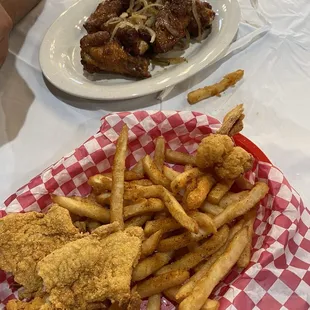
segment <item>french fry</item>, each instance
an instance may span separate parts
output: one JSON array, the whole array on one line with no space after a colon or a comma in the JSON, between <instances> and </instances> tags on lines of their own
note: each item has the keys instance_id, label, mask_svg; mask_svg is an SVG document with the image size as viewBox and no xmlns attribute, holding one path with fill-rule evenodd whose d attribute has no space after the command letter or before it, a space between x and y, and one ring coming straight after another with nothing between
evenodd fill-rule
<instances>
[{"instance_id":1,"label":"french fry","mask_svg":"<svg viewBox=\"0 0 310 310\"><path fill-rule=\"evenodd\" d=\"M165 166L163 166L163 172L166 177L171 181L173 181L180 173L176 171L169 167Z\"/></svg>"},{"instance_id":2,"label":"french fry","mask_svg":"<svg viewBox=\"0 0 310 310\"><path fill-rule=\"evenodd\" d=\"M177 176L171 183L171 188L173 193L177 193L180 189L184 188L188 182L192 179L202 175L204 174L197 168L195 168L185 171Z\"/></svg>"},{"instance_id":3,"label":"french fry","mask_svg":"<svg viewBox=\"0 0 310 310\"><path fill-rule=\"evenodd\" d=\"M203 305L201 309L204 310L218 310L220 305L219 301L208 299L207 299L206 303Z\"/></svg>"},{"instance_id":4,"label":"french fry","mask_svg":"<svg viewBox=\"0 0 310 310\"><path fill-rule=\"evenodd\" d=\"M175 219L166 217L168 218L164 218L151 221L147 222L144 229L144 232L146 236L149 236L156 232L160 230L164 233L176 230L182 227Z\"/></svg>"},{"instance_id":5,"label":"french fry","mask_svg":"<svg viewBox=\"0 0 310 310\"><path fill-rule=\"evenodd\" d=\"M208 195L207 200L212 204L218 205L220 201L223 197L230 189L234 182L234 180L230 180L226 181L223 180L223 181L218 182L211 190Z\"/></svg>"},{"instance_id":6,"label":"french fry","mask_svg":"<svg viewBox=\"0 0 310 310\"><path fill-rule=\"evenodd\" d=\"M88 181L88 184L94 189L95 193L99 194L104 192L107 190L109 190L109 192L112 188L112 178L108 176L100 174L96 174L98 175L91 176Z\"/></svg>"},{"instance_id":7,"label":"french fry","mask_svg":"<svg viewBox=\"0 0 310 310\"><path fill-rule=\"evenodd\" d=\"M230 229L229 235L227 240L225 244L221 247L214 253L204 262L200 265L199 270L193 269L195 270L195 274L182 286L176 295L177 300L182 300L191 294L197 282L203 277L204 277L211 267L220 256L224 253L228 246L230 242L237 232L241 230L245 220L241 220Z\"/></svg>"},{"instance_id":8,"label":"french fry","mask_svg":"<svg viewBox=\"0 0 310 310\"><path fill-rule=\"evenodd\" d=\"M135 185L134 184L131 186L126 188L125 191L124 195L124 199L131 200L136 200L142 198L160 198L162 195L163 187L160 185L145 186Z\"/></svg>"},{"instance_id":9,"label":"french fry","mask_svg":"<svg viewBox=\"0 0 310 310\"><path fill-rule=\"evenodd\" d=\"M156 249L162 237L162 231L160 230L158 230L148 238L142 243L141 252L141 258L144 258L152 254Z\"/></svg>"},{"instance_id":10,"label":"french fry","mask_svg":"<svg viewBox=\"0 0 310 310\"><path fill-rule=\"evenodd\" d=\"M200 246L196 248L193 252L186 254L178 260L168 265L163 267L156 272L156 274L162 274L176 270L188 270L194 267L202 261L214 253L225 243L228 238L229 233L229 229L227 225L225 225L215 234L211 238L206 241Z\"/></svg>"},{"instance_id":11,"label":"french fry","mask_svg":"<svg viewBox=\"0 0 310 310\"><path fill-rule=\"evenodd\" d=\"M148 221L152 218L152 215L139 215L141 216L136 216L129 219L130 220L125 221L124 227L126 228L134 226L142 226Z\"/></svg>"},{"instance_id":12,"label":"french fry","mask_svg":"<svg viewBox=\"0 0 310 310\"><path fill-rule=\"evenodd\" d=\"M177 302L178 300L176 299L176 295L179 290L182 287L180 286L174 286L176 287L172 287L163 291L163 293L167 299L171 300L169 301Z\"/></svg>"},{"instance_id":13,"label":"french fry","mask_svg":"<svg viewBox=\"0 0 310 310\"><path fill-rule=\"evenodd\" d=\"M78 197L65 197L61 196L51 195L52 201L57 204L66 209L70 212L79 216L86 217L98 221L102 223L110 223L110 211L90 199L86 198Z\"/></svg>"},{"instance_id":14,"label":"french fry","mask_svg":"<svg viewBox=\"0 0 310 310\"><path fill-rule=\"evenodd\" d=\"M125 170L124 175L124 180L127 181L132 181L139 180L144 178L144 174L143 169L141 173L136 172L132 170ZM107 172L109 173L103 173L102 175L109 178L112 178L112 172Z\"/></svg>"},{"instance_id":15,"label":"french fry","mask_svg":"<svg viewBox=\"0 0 310 310\"><path fill-rule=\"evenodd\" d=\"M121 227L125 226L124 225L123 212L124 180L125 164L127 148L128 136L128 126L124 125L121 132L117 142L116 150L112 170L112 180L113 178L112 186L110 202L111 222L118 221Z\"/></svg>"},{"instance_id":16,"label":"french fry","mask_svg":"<svg viewBox=\"0 0 310 310\"><path fill-rule=\"evenodd\" d=\"M241 131L243 127L242 120L244 119L244 115L243 113L244 111L243 104L240 104L226 114L223 120L221 127L217 132L217 134L227 135L231 136L241 128ZM232 128L236 125L234 129ZM241 123L240 125L240 121L241 119Z\"/></svg>"},{"instance_id":17,"label":"french fry","mask_svg":"<svg viewBox=\"0 0 310 310\"><path fill-rule=\"evenodd\" d=\"M196 166L196 160L195 156L190 155L185 153L180 152L171 150L172 149L166 149L165 156L165 158L166 162L174 164L179 164L184 165L188 164L194 166Z\"/></svg>"},{"instance_id":18,"label":"french fry","mask_svg":"<svg viewBox=\"0 0 310 310\"><path fill-rule=\"evenodd\" d=\"M195 220L188 216L182 207L176 199L169 191L164 188L163 187L162 198L164 203L167 208L174 219L191 232L197 233L199 228L198 225Z\"/></svg>"},{"instance_id":19,"label":"french fry","mask_svg":"<svg viewBox=\"0 0 310 310\"><path fill-rule=\"evenodd\" d=\"M169 217L169 211L168 213L165 209L164 211L157 212L154 216L154 220L165 218Z\"/></svg>"},{"instance_id":20,"label":"french fry","mask_svg":"<svg viewBox=\"0 0 310 310\"><path fill-rule=\"evenodd\" d=\"M226 193L219 203L219 205L221 208L225 208L232 204L233 204L240 201L246 197L248 195L249 191L247 190L236 193L230 192Z\"/></svg>"},{"instance_id":21,"label":"french fry","mask_svg":"<svg viewBox=\"0 0 310 310\"><path fill-rule=\"evenodd\" d=\"M169 189L170 187L170 181L157 167L149 155L146 155L143 160L143 164L144 170L146 174L154 184L161 185Z\"/></svg>"},{"instance_id":22,"label":"french fry","mask_svg":"<svg viewBox=\"0 0 310 310\"><path fill-rule=\"evenodd\" d=\"M130 171L132 171L138 174L139 175L143 175L144 177L144 173L143 162L142 163L143 158L141 158L131 169Z\"/></svg>"},{"instance_id":23,"label":"french fry","mask_svg":"<svg viewBox=\"0 0 310 310\"><path fill-rule=\"evenodd\" d=\"M148 179L138 179L140 180L135 180L128 182L129 187L130 186L133 185L146 186L150 186L155 184L150 180Z\"/></svg>"},{"instance_id":24,"label":"french fry","mask_svg":"<svg viewBox=\"0 0 310 310\"><path fill-rule=\"evenodd\" d=\"M111 193L109 192L105 192L107 193L103 193L97 196L96 197L96 202L103 206L108 205L110 205L110 201Z\"/></svg>"},{"instance_id":25,"label":"french fry","mask_svg":"<svg viewBox=\"0 0 310 310\"><path fill-rule=\"evenodd\" d=\"M142 299L162 292L172 287L174 287L183 283L189 278L189 273L188 271L180 270L176 270L178 271L174 271L150 278L139 283L138 283L137 287L137 291Z\"/></svg>"},{"instance_id":26,"label":"french fry","mask_svg":"<svg viewBox=\"0 0 310 310\"><path fill-rule=\"evenodd\" d=\"M235 183L240 190L250 190L252 189L254 185L248 180L243 176L245 175L242 175L238 177L235 181Z\"/></svg>"},{"instance_id":27,"label":"french fry","mask_svg":"<svg viewBox=\"0 0 310 310\"><path fill-rule=\"evenodd\" d=\"M151 296L148 298L147 309L148 310L160 310L161 308L161 294L158 294Z\"/></svg>"},{"instance_id":28,"label":"french fry","mask_svg":"<svg viewBox=\"0 0 310 310\"><path fill-rule=\"evenodd\" d=\"M223 255L218 258L209 270L204 277L199 280L191 294L182 301L179 306L180 310L200 310L207 300L211 293L214 288L221 280L231 269L237 261L245 247L248 241L248 236L247 227L245 227L238 232L228 246Z\"/></svg>"},{"instance_id":29,"label":"french fry","mask_svg":"<svg viewBox=\"0 0 310 310\"><path fill-rule=\"evenodd\" d=\"M131 217L150 213L157 212L161 211L165 209L165 207L163 203L160 199L154 198L147 199L143 198L142 198L134 204L130 205L124 207L124 219L126 220Z\"/></svg>"},{"instance_id":30,"label":"french fry","mask_svg":"<svg viewBox=\"0 0 310 310\"><path fill-rule=\"evenodd\" d=\"M173 255L173 252L168 252L164 253L156 253L153 255L144 259L138 263L138 264L134 269L132 275L132 281L136 282L137 281L141 281L155 272L170 261Z\"/></svg>"},{"instance_id":31,"label":"french fry","mask_svg":"<svg viewBox=\"0 0 310 310\"><path fill-rule=\"evenodd\" d=\"M189 193L188 194L186 200L186 204L187 208L191 210L199 208L205 200L208 194L212 187L215 183L215 179L210 174L206 174L197 178L197 187Z\"/></svg>"},{"instance_id":32,"label":"french fry","mask_svg":"<svg viewBox=\"0 0 310 310\"><path fill-rule=\"evenodd\" d=\"M244 72L243 70L238 70L236 71L225 75L221 81L212 85L197 89L197 90L193 91L188 94L187 99L190 104L194 104L202 100L215 96L219 96L221 92L223 92L230 87L234 86L238 81L242 79Z\"/></svg>"},{"instance_id":33,"label":"french fry","mask_svg":"<svg viewBox=\"0 0 310 310\"><path fill-rule=\"evenodd\" d=\"M248 194L247 196L238 202L228 206L223 212L216 216L213 220L217 228L225 224L230 222L234 219L246 213L258 203L268 194L269 188L267 184L261 182L257 182L253 188Z\"/></svg>"},{"instance_id":34,"label":"french fry","mask_svg":"<svg viewBox=\"0 0 310 310\"><path fill-rule=\"evenodd\" d=\"M199 231L197 234L193 234L189 232L187 232L161 240L158 246L158 251L162 252L166 252L172 250L177 250L187 246L193 242L202 240L203 239L207 237L211 232L203 231Z\"/></svg>"},{"instance_id":35,"label":"french fry","mask_svg":"<svg viewBox=\"0 0 310 310\"><path fill-rule=\"evenodd\" d=\"M251 258L252 240L253 235L254 231L253 232L253 227L256 217L256 208L252 208L244 217L246 222L245 221L245 226L248 227L248 242L239 258L237 262L237 266L240 268L246 268L250 262Z\"/></svg>"},{"instance_id":36,"label":"french fry","mask_svg":"<svg viewBox=\"0 0 310 310\"><path fill-rule=\"evenodd\" d=\"M156 139L155 145L154 162L156 166L160 172L163 172L163 168L165 159L165 141L163 137L161 136Z\"/></svg>"},{"instance_id":37,"label":"french fry","mask_svg":"<svg viewBox=\"0 0 310 310\"><path fill-rule=\"evenodd\" d=\"M192 211L188 213L190 217L192 217L198 224L203 230L210 231L213 233L215 233L217 232L217 228L215 226L213 221L207 214L195 211Z\"/></svg>"},{"instance_id":38,"label":"french fry","mask_svg":"<svg viewBox=\"0 0 310 310\"><path fill-rule=\"evenodd\" d=\"M224 209L224 208L217 205L212 204L207 201L205 201L203 205L200 208L200 209L202 212L211 214L216 216L217 215L221 213Z\"/></svg>"}]
</instances>

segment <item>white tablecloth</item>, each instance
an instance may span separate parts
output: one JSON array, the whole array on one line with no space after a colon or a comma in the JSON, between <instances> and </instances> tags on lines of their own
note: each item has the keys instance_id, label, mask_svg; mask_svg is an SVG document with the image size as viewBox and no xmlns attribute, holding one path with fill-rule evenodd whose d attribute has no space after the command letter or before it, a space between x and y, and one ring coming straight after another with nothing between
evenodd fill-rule
<instances>
[{"instance_id":1,"label":"white tablecloth","mask_svg":"<svg viewBox=\"0 0 310 310\"><path fill-rule=\"evenodd\" d=\"M46 31L53 21L76 0L43 0L11 33L9 58L0 70L0 161L1 165L0 182L0 197L1 201L48 166L83 142L98 129L101 117L109 112L140 109L183 110L196 110L220 118L231 108L239 103L244 103L246 114L244 134L259 146L276 166L282 170L291 183L302 196L306 206L310 206L309 186L310 182L310 123L308 119L310 112L310 0L251 0L252 4L258 6L258 10L271 24L271 31L245 49L227 57L194 77L178 85L162 103L158 101L155 94L137 99L117 102L96 102L75 98L57 90L43 78L38 61L39 47ZM245 78L237 87L230 89L220 98L215 97L191 106L186 102L186 95L189 90L217 81L224 75L239 68L245 69ZM259 20L250 7L250 0L239 0L242 8L243 19L252 24L257 25Z\"/></svg>"}]
</instances>

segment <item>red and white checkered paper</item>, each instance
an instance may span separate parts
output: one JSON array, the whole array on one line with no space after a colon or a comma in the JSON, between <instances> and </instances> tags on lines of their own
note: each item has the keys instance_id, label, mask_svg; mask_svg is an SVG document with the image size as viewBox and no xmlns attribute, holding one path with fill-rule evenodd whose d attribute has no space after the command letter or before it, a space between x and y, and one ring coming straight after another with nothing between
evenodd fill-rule
<instances>
[{"instance_id":1,"label":"red and white checkered paper","mask_svg":"<svg viewBox=\"0 0 310 310\"><path fill-rule=\"evenodd\" d=\"M240 310L255 309L267 310L288 309L309 309L310 299L310 233L309 229L310 223L309 211L305 209L300 198L280 171L269 163L256 162L250 178L268 183L270 191L267 197L262 201L255 224L255 234L253 240L253 255L250 265L244 270L233 269L228 275L216 288L212 297L219 300L221 304L221 309L236 309ZM45 210L51 203L49 193L54 193L60 195L86 195L91 191L86 181L92 175L110 170L115 150L115 144L124 122L129 126L129 152L126 162L129 168L146 154L152 154L154 150L154 141L157 136L163 135L170 149L191 153L195 152L199 143L203 137L219 128L219 122L214 118L195 112L162 112L140 111L134 113L127 112L111 114L103 118L101 127L98 133L88 139L85 143L34 178L4 202L4 206L0 207L0 218L11 212L38 211ZM12 276L0 271L0 309L3 309L8 300L15 297L16 293ZM163 298L162 309L174 309L173 305Z\"/></svg>"}]
</instances>

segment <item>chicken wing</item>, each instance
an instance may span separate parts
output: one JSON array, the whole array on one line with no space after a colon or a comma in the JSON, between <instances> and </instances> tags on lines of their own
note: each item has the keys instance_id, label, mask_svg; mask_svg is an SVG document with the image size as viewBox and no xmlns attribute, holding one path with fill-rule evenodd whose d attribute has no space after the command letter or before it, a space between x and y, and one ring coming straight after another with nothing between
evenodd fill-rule
<instances>
[{"instance_id":1,"label":"chicken wing","mask_svg":"<svg viewBox=\"0 0 310 310\"><path fill-rule=\"evenodd\" d=\"M85 70L90 73L101 72L106 72L117 73L128 76L140 78L146 78L150 76L148 69L149 61L145 58L138 56L134 57L124 50L121 45L117 40L109 41L109 34L106 32L98 32L98 33L87 35L81 39L81 56L82 60L81 62Z\"/></svg>"},{"instance_id":2,"label":"chicken wing","mask_svg":"<svg viewBox=\"0 0 310 310\"><path fill-rule=\"evenodd\" d=\"M69 213L67 210L55 205L45 214L35 212L10 214L0 220L0 269L8 272L12 272L16 282L24 286L26 292L31 293L40 289L42 285L42 281L36 272L37 263L44 257L53 251L59 248L69 241L75 240L81 236L72 223Z\"/></svg>"},{"instance_id":3,"label":"chicken wing","mask_svg":"<svg viewBox=\"0 0 310 310\"><path fill-rule=\"evenodd\" d=\"M69 243L44 258L38 265L38 273L42 278L46 291L50 294L49 301L57 308L71 310L69 309L86 310L90 304L108 299L121 305L130 301L130 284L133 267L137 264L140 254L143 235L143 230L138 227L133 227L125 230L116 232L103 239L98 229L91 235L82 239Z\"/></svg>"}]
</instances>

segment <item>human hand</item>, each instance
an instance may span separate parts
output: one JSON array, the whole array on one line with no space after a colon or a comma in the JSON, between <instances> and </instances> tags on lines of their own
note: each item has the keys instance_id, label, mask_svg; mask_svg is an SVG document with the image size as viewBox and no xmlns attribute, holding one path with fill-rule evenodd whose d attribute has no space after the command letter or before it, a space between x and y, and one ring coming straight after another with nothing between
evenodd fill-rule
<instances>
[{"instance_id":1,"label":"human hand","mask_svg":"<svg viewBox=\"0 0 310 310\"><path fill-rule=\"evenodd\" d=\"M0 3L0 66L2 65L7 55L8 51L8 44L9 34L12 28L13 24L11 19Z\"/></svg>"}]
</instances>

